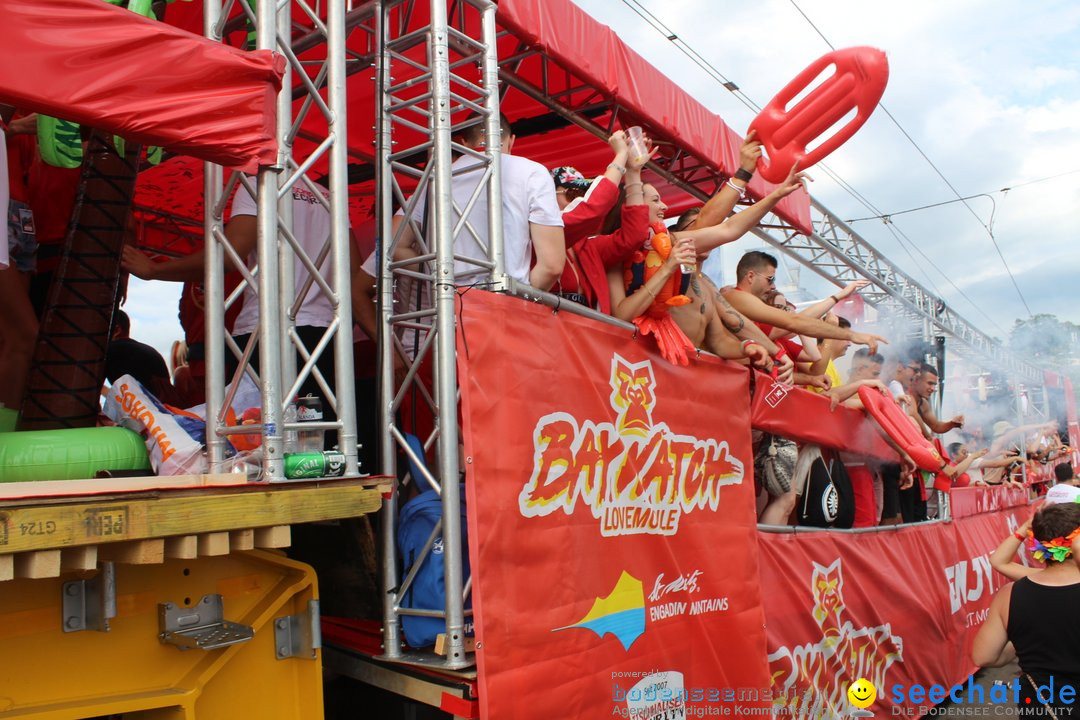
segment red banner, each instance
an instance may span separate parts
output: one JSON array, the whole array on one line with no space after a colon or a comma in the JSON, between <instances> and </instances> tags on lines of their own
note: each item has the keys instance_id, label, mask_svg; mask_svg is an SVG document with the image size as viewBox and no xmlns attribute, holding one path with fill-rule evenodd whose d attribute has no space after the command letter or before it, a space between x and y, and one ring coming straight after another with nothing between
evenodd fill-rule
<instances>
[{"instance_id":1,"label":"red banner","mask_svg":"<svg viewBox=\"0 0 1080 720\"><path fill-rule=\"evenodd\" d=\"M856 454L898 462L898 455L881 436L876 424L865 412L842 405L833 406L830 398L804 389L779 383L763 373L756 373L751 418L753 428L802 442L807 442Z\"/></svg>"},{"instance_id":2,"label":"red banner","mask_svg":"<svg viewBox=\"0 0 1080 720\"><path fill-rule=\"evenodd\" d=\"M986 614L994 592L1007 581L990 567L989 556L1001 541L1030 515L1026 506L942 523L932 523L873 533L810 532L794 534L760 533L762 591L768 625L769 660L775 708L786 718L846 717L853 710L846 693L850 684L863 677L875 685L877 700L871 708L880 717L922 715L934 704L909 694L912 685L949 687L963 681L974 668L970 660L971 643Z\"/></svg>"},{"instance_id":3,"label":"red banner","mask_svg":"<svg viewBox=\"0 0 1080 720\"><path fill-rule=\"evenodd\" d=\"M949 495L950 499L950 511L953 518L961 518L983 513L998 512L1004 509L1028 505L1028 489L1004 485L996 486L973 486L961 488L952 488Z\"/></svg>"},{"instance_id":4,"label":"red banner","mask_svg":"<svg viewBox=\"0 0 1080 720\"><path fill-rule=\"evenodd\" d=\"M720 707L765 710L768 679L756 546L747 371L705 356L683 369L661 360L651 340L636 339L632 332L479 290L462 293L458 340L466 462L469 533L482 718L514 719L630 717L642 720L717 714Z\"/></svg>"}]
</instances>

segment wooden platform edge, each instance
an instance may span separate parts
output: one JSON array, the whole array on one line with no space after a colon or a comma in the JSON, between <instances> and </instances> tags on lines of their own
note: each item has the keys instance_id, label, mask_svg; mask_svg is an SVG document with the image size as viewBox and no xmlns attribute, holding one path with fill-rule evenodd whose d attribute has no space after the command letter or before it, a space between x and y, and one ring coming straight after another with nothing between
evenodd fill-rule
<instances>
[{"instance_id":1,"label":"wooden platform edge","mask_svg":"<svg viewBox=\"0 0 1080 720\"><path fill-rule=\"evenodd\" d=\"M255 545L259 546L259 530L310 522L356 517L376 511L381 507L383 494L390 489L389 481L365 479L253 485L214 491L166 493L127 497L121 495L94 499L72 498L70 502L35 505L0 506L0 555L92 545L103 547L108 544L180 536L205 536L211 533L224 533L224 542L228 542L233 531L255 530ZM238 546L251 544L250 536L240 533L234 537Z\"/></svg>"}]
</instances>

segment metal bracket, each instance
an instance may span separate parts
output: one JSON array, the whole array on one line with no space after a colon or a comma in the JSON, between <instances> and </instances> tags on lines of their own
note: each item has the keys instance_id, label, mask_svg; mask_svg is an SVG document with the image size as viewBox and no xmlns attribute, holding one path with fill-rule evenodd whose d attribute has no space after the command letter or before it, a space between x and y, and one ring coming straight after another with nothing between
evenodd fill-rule
<instances>
[{"instance_id":1,"label":"metal bracket","mask_svg":"<svg viewBox=\"0 0 1080 720\"><path fill-rule=\"evenodd\" d=\"M275 653L277 659L281 660L293 657L315 659L317 655L316 651L321 647L320 605L318 599L309 601L307 611L274 619Z\"/></svg>"},{"instance_id":2,"label":"metal bracket","mask_svg":"<svg viewBox=\"0 0 1080 720\"><path fill-rule=\"evenodd\" d=\"M254 631L252 627L224 620L223 599L220 594L205 595L194 607L178 606L172 603L159 603L159 637L162 643L175 645L183 650L192 649L212 650L248 641L254 637Z\"/></svg>"},{"instance_id":3,"label":"metal bracket","mask_svg":"<svg viewBox=\"0 0 1080 720\"><path fill-rule=\"evenodd\" d=\"M116 617L116 590L115 567L114 562L104 562L98 575L90 579L65 582L62 588L62 630L66 633L90 630L109 632L109 619Z\"/></svg>"}]
</instances>

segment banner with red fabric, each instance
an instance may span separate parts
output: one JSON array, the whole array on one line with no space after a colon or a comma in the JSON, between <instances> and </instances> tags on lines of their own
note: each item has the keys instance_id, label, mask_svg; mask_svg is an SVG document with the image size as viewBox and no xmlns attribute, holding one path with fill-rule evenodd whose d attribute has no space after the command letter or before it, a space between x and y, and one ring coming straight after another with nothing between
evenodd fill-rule
<instances>
[{"instance_id":1,"label":"banner with red fabric","mask_svg":"<svg viewBox=\"0 0 1080 720\"><path fill-rule=\"evenodd\" d=\"M803 532L782 534L760 533L762 593L768 626L769 659L774 707L787 718L847 717L853 709L846 693L850 684L863 677L875 685L877 701L871 708L879 716L926 714L918 707L937 703L911 697L907 691L913 684L950 686L963 682L975 668L970 659L971 643L988 610L993 594L1008 581L991 568L989 557L998 544L1030 516L1028 507L1015 507L941 523L928 523L873 533Z\"/></svg>"},{"instance_id":2,"label":"banner with red fabric","mask_svg":"<svg viewBox=\"0 0 1080 720\"><path fill-rule=\"evenodd\" d=\"M983 513L996 512L1009 508L1028 505L1028 491L1024 488L1008 485L996 485L994 486L973 486L961 488L951 488L950 493L950 511L953 518L961 518Z\"/></svg>"},{"instance_id":3,"label":"banner with red fabric","mask_svg":"<svg viewBox=\"0 0 1080 720\"><path fill-rule=\"evenodd\" d=\"M732 703L765 710L760 694L768 688L763 613L759 594L747 374L744 368L702 356L685 368L663 362L650 339L636 339L632 331L474 289L459 295L458 363L461 387L473 602L482 717L503 720L523 718L687 717Z\"/></svg>"},{"instance_id":4,"label":"banner with red fabric","mask_svg":"<svg viewBox=\"0 0 1080 720\"><path fill-rule=\"evenodd\" d=\"M275 104L285 60L266 51L244 52L177 29L99 0L4 0L0 42L10 60L0 64L0 99L25 111L35 111L116 133L124 138L248 171L276 162Z\"/></svg>"}]
</instances>

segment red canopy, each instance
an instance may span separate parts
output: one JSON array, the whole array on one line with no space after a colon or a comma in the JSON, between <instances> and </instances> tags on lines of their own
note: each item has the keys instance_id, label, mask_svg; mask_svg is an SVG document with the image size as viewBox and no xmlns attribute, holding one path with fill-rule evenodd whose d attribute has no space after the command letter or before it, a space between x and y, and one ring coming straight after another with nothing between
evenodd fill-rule
<instances>
[{"instance_id":1,"label":"red canopy","mask_svg":"<svg viewBox=\"0 0 1080 720\"><path fill-rule=\"evenodd\" d=\"M502 101L502 110L514 124L519 138L512 151L548 166L573 165L589 176L601 174L610 159L610 149L595 135L613 128L640 124L663 145L659 163L680 183L708 196L736 169L741 136L622 42L609 27L601 25L568 0L500 0L498 10L500 64L509 88ZM146 237L145 244L166 243L170 227L177 227L178 217L190 218L192 232L197 235L201 220L201 169L187 158L174 158L160 168L142 174L136 200L142 220L164 230L157 239ZM357 226L369 213L374 188L368 171L374 145L374 71L370 66L350 76L348 84L348 141L351 161L360 165L357 181L350 186L352 223ZM672 215L702 202L678 185L648 171L645 178L658 187ZM784 220L809 233L809 195L800 191L781 202L775 210ZM305 120L295 146L295 155L304 156L326 132L325 120L314 110ZM166 22L194 31L201 27L201 7L196 3L173 3L166 13ZM352 31L347 42L358 58L372 57L369 32ZM421 137L399 126L395 130L399 148L420 143ZM406 30L412 30L427 22L423 3L415 4ZM299 54L304 61L325 58L325 45L317 44ZM770 188L756 176L750 186L750 196L760 199ZM294 11L294 41L305 33L306 15ZM394 68L395 83L420 72L401 63ZM463 22L468 35L479 36L472 17L462 21L452 13L451 23ZM405 55L421 61L426 50L421 43ZM230 39L240 43L246 36L246 29L239 23ZM325 164L315 163L314 173L326 172ZM457 68L456 72L476 71L468 66ZM570 114L580 125L565 120Z\"/></svg>"},{"instance_id":2,"label":"red canopy","mask_svg":"<svg viewBox=\"0 0 1080 720\"><path fill-rule=\"evenodd\" d=\"M24 110L36 111L110 131L129 139L223 164L252 170L277 159L273 115L283 61L267 52L248 53L198 37L98 0L4 0L0 32L0 47L5 47L8 59L0 65L0 99Z\"/></svg>"}]
</instances>

